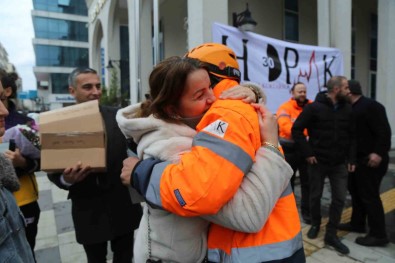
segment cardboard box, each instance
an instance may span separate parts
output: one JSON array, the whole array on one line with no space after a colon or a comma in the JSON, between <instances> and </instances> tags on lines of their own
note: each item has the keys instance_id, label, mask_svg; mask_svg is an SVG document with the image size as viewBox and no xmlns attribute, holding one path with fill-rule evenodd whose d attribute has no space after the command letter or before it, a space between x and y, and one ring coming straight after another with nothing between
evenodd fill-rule
<instances>
[{"instance_id":1,"label":"cardboard box","mask_svg":"<svg viewBox=\"0 0 395 263\"><path fill-rule=\"evenodd\" d=\"M105 170L106 165L105 136L105 131L97 100L87 102L63 108L41 113L39 118L39 122L41 141L41 170L48 172L62 172L65 168L73 166L79 161L86 165L89 165L96 170Z\"/></svg>"}]
</instances>

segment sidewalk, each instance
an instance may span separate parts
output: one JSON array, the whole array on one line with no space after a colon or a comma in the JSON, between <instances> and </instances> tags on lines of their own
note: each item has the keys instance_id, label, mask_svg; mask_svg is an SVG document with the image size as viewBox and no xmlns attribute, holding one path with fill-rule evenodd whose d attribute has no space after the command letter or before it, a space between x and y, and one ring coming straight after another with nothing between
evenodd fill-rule
<instances>
[{"instance_id":1,"label":"sidewalk","mask_svg":"<svg viewBox=\"0 0 395 263\"><path fill-rule=\"evenodd\" d=\"M71 217L71 204L67 197L68 192L58 188L49 181L44 172L38 172L37 179L40 190L40 197L39 202L41 210L36 246L36 257L38 263L86 263L86 258L82 246L76 243L74 229ZM387 231L391 243L384 248L376 247L371 248L360 246L354 243L355 238L362 234L349 233L342 231L337 232L343 237L344 242L350 249L350 254L346 256L340 255L335 251L324 246L323 237L323 231L321 231L317 239L312 240L307 238L306 234L310 226L302 223L303 240L308 263L343 263L370 262L391 263L395 263L395 152L391 152L392 159L389 170L383 180L382 187L382 198L386 215L386 223ZM328 183L326 183L322 202L324 218L329 208L330 195ZM343 213L342 220L344 222L348 221L351 215L350 203L350 196L347 196L346 207ZM295 193L298 201L300 190L298 184L295 189ZM111 256L110 252L108 258L110 263ZM323 227L327 220L323 219Z\"/></svg>"},{"instance_id":2,"label":"sidewalk","mask_svg":"<svg viewBox=\"0 0 395 263\"><path fill-rule=\"evenodd\" d=\"M327 217L323 220L318 238L313 240L306 237L306 235L311 225L302 224L302 229L305 251L308 263L317 263L332 262L341 263L364 262L393 263L395 262L395 185L395 164L391 164L391 169L386 176L386 181L392 181L392 189L384 191L381 196L386 214L386 228L391 242L385 247L366 247L358 245L354 241L359 236L363 236L364 234L351 233L344 231L338 231L338 235L343 238L344 244L350 248L350 255L345 256L336 252L335 250L325 247L323 239L324 239L324 231L327 221ZM343 211L342 218L342 222L347 222L350 220L352 209L349 207ZM329 199L326 205L323 205L329 210ZM330 195L328 191L325 196L330 197ZM350 200L350 196L348 196L348 207ZM328 189L327 185L325 191Z\"/></svg>"}]
</instances>

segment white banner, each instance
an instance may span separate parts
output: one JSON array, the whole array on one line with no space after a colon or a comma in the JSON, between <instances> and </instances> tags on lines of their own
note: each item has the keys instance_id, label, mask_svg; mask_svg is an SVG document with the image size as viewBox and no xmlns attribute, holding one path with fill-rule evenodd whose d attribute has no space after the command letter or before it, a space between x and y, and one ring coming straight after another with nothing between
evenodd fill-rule
<instances>
[{"instance_id":1,"label":"white banner","mask_svg":"<svg viewBox=\"0 0 395 263\"><path fill-rule=\"evenodd\" d=\"M234 27L216 23L214 23L212 28L213 36L213 42L225 44L234 50L237 56L242 76L241 82L245 82L249 81L254 82L262 86L268 99L267 106L274 114L281 104L289 99L290 95L289 91L294 83L301 82L307 86L307 95L309 99L314 100L316 94L324 89L326 83L331 76L343 75L343 56L339 49L307 45L297 44L271 38L250 32L243 32Z\"/></svg>"}]
</instances>

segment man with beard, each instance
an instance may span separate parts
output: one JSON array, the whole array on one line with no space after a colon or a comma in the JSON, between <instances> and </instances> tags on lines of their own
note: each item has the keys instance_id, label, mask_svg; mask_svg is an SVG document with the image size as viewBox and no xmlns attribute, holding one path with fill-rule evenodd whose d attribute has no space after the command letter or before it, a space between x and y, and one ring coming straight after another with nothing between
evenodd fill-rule
<instances>
[{"instance_id":1,"label":"man with beard","mask_svg":"<svg viewBox=\"0 0 395 263\"><path fill-rule=\"evenodd\" d=\"M357 166L355 172L349 174L348 188L352 198L352 212L351 221L347 223L339 225L338 229L343 230L362 233L366 233L366 224L368 224L369 233L363 237L358 237L355 241L357 244L365 246L384 246L389 242L386 234L384 209L380 197L380 185L382 180L388 169L389 157L388 152L391 146L391 129L384 106L378 102L362 95L362 89L359 82L355 80L350 80L349 83L351 94L350 94L353 110L356 116L357 134Z\"/></svg>"},{"instance_id":2,"label":"man with beard","mask_svg":"<svg viewBox=\"0 0 395 263\"><path fill-rule=\"evenodd\" d=\"M353 172L355 169L356 148L355 131L355 121L351 105L349 102L349 94L350 92L347 79L342 76L334 76L327 83L327 91L318 93L314 102L306 106L295 122L292 129L292 135L295 141L300 147L301 152L306 159L308 165L308 169L310 189L310 208L312 225L307 234L310 239L316 238L319 232L321 223L321 199L323 191L325 178L328 177L330 183L332 198L329 213L329 218L324 239L325 244L332 247L339 252L343 254L349 254L349 249L337 237L337 228L340 222L342 210L343 210L347 188L348 172ZM304 134L306 128L309 136L307 140Z\"/></svg>"},{"instance_id":3,"label":"man with beard","mask_svg":"<svg viewBox=\"0 0 395 263\"><path fill-rule=\"evenodd\" d=\"M306 161L300 153L292 137L291 131L293 124L302 111L305 106L313 101L307 99L306 94L306 86L301 82L297 82L292 87L290 91L292 96L288 101L284 103L278 108L277 113L279 132L279 139L287 162L289 163L293 170L293 175L291 179L291 185L294 190L294 186L296 171L299 171L299 175L301 188L301 211L303 220L309 224L311 224L309 194L309 188L307 170L307 165ZM307 136L307 130L303 133Z\"/></svg>"}]
</instances>

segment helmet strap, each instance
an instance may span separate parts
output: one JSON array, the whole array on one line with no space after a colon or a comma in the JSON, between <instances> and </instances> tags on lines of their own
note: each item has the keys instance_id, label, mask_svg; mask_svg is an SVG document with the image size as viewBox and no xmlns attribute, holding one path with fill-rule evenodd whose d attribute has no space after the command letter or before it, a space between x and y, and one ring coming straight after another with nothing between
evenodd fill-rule
<instances>
[{"instance_id":1,"label":"helmet strap","mask_svg":"<svg viewBox=\"0 0 395 263\"><path fill-rule=\"evenodd\" d=\"M223 79L219 77L212 74L209 74L211 84L210 87L212 89Z\"/></svg>"},{"instance_id":2,"label":"helmet strap","mask_svg":"<svg viewBox=\"0 0 395 263\"><path fill-rule=\"evenodd\" d=\"M239 70L235 68L231 67L225 67L223 70L219 69L219 67L212 64L208 64L208 68L209 72L224 76L226 79L226 77L230 78L235 79L239 82L240 82L241 74Z\"/></svg>"}]
</instances>

